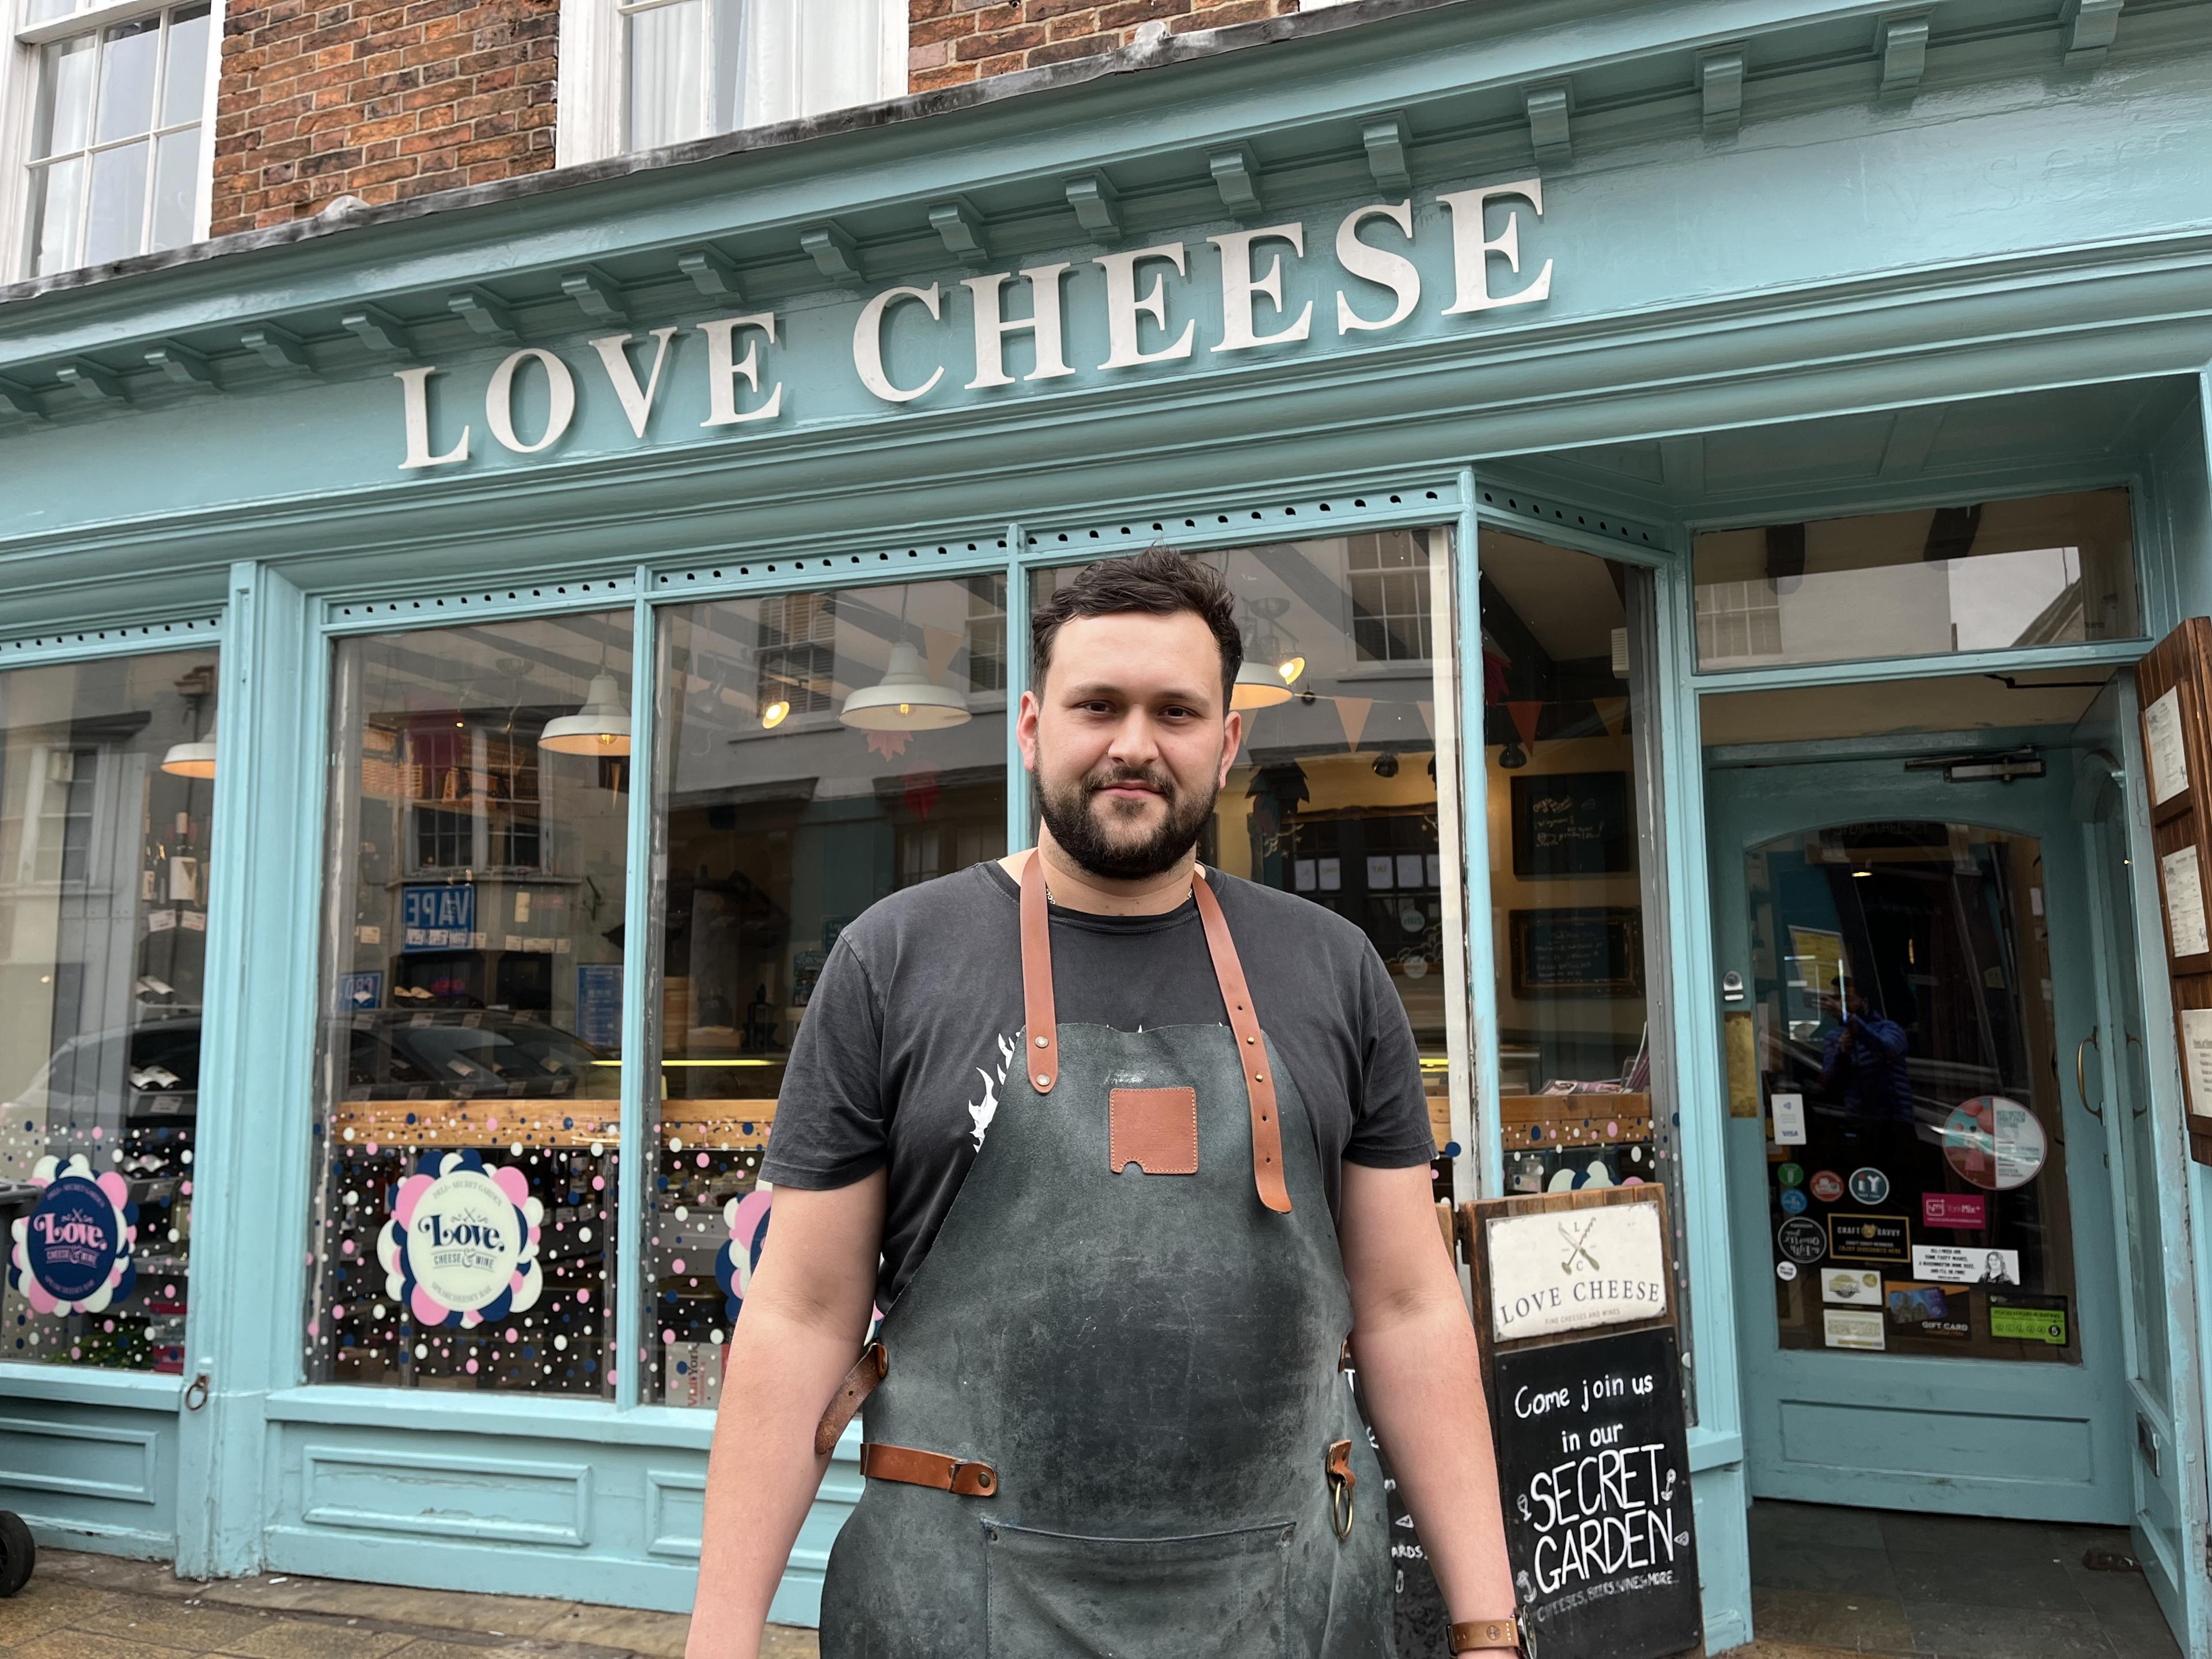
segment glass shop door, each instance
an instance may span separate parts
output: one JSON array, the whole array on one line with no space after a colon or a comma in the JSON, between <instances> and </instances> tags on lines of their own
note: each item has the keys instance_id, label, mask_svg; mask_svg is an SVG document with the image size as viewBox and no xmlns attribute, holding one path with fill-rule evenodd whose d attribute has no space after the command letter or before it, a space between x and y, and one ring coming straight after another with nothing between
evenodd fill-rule
<instances>
[{"instance_id":1,"label":"glass shop door","mask_svg":"<svg viewBox=\"0 0 2212 1659\"><path fill-rule=\"evenodd\" d=\"M1960 763L1889 750L1880 758L1811 759L1779 746L1708 769L1710 842L1724 1019L1736 1037L1729 1136L1730 1200L1743 1350L1747 1466L1756 1497L2122 1525L2134 1516L2132 1425L2122 1365L2124 1319L2113 1227L2112 1073L2090 1076L2101 1014L2090 836L2077 811L2071 752L2048 747L2032 765Z\"/></svg>"}]
</instances>

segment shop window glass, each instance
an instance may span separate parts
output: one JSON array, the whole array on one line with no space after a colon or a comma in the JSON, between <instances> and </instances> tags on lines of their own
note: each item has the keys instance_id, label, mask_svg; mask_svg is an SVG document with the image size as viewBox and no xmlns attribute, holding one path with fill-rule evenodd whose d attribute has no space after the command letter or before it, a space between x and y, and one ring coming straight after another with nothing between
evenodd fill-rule
<instances>
[{"instance_id":1,"label":"shop window glass","mask_svg":"<svg viewBox=\"0 0 2212 1659\"><path fill-rule=\"evenodd\" d=\"M1245 712L1245 741L1198 847L1200 859L1234 875L1295 894L1355 922L1373 944L1407 1013L1419 1048L1437 1158L1437 1196L1450 1196L1449 1158L1463 1150L1452 1136L1452 1096L1468 1079L1462 835L1455 810L1455 676L1450 641L1451 547L1446 531L1404 531L1256 546L1194 556L1221 568L1236 597L1247 657L1232 702ZM1038 573L1046 593L1080 567Z\"/></svg>"},{"instance_id":2,"label":"shop window glass","mask_svg":"<svg viewBox=\"0 0 2212 1659\"><path fill-rule=\"evenodd\" d=\"M1664 890L1653 784L1656 740L1645 640L1651 599L1648 572L1487 528L1480 544L1485 728L1482 753L1489 837L1504 1187L1514 1194L1662 1182L1667 1186L1680 1295L1685 1297L1682 1199L1667 1044Z\"/></svg>"},{"instance_id":3,"label":"shop window glass","mask_svg":"<svg viewBox=\"0 0 2212 1659\"><path fill-rule=\"evenodd\" d=\"M1760 1072L1778 1133L1790 1101L1789 1143L1767 1143L1769 1221L1777 1259L1808 1264L1774 1283L1782 1348L1835 1350L1835 1304L1884 1308L1888 1354L2079 1363L2071 1234L2040 846L2035 838L1966 823L1894 820L1813 830L1759 845L1746 854ZM1897 1214L1918 1192L1919 1217Z\"/></svg>"},{"instance_id":4,"label":"shop window glass","mask_svg":"<svg viewBox=\"0 0 2212 1659\"><path fill-rule=\"evenodd\" d=\"M629 778L630 613L624 611L344 640L334 665L326 900L315 1103L316 1192L310 1240L307 1372L313 1381L606 1396L612 1393L624 913Z\"/></svg>"},{"instance_id":5,"label":"shop window glass","mask_svg":"<svg viewBox=\"0 0 2212 1659\"><path fill-rule=\"evenodd\" d=\"M112 659L0 672L0 1215L8 1261L0 1300L0 1359L178 1373L183 1370L205 961L217 659L210 651Z\"/></svg>"},{"instance_id":6,"label":"shop window glass","mask_svg":"<svg viewBox=\"0 0 2212 1659\"><path fill-rule=\"evenodd\" d=\"M660 1084L646 1240L645 1398L708 1407L718 1400L722 1354L768 1227L772 1194L757 1181L791 1045L837 933L878 898L1006 853L1006 760L1003 578L982 577L710 603L668 611L662 624L661 735L655 778L658 1042Z\"/></svg>"},{"instance_id":7,"label":"shop window glass","mask_svg":"<svg viewBox=\"0 0 2212 1659\"><path fill-rule=\"evenodd\" d=\"M2002 650L2136 636L2140 632L2128 492L2117 489L1711 532L1696 538L1694 561L1698 654L1701 669Z\"/></svg>"}]
</instances>

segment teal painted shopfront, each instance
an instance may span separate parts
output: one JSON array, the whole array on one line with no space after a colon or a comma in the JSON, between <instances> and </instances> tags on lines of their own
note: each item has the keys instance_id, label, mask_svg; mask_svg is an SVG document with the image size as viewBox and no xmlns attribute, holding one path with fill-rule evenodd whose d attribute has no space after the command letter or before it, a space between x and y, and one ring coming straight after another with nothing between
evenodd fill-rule
<instances>
[{"instance_id":1,"label":"teal painted shopfront","mask_svg":"<svg viewBox=\"0 0 2212 1659\"><path fill-rule=\"evenodd\" d=\"M1008 716L1027 683L1025 611L1069 567L1164 541L1225 569L1247 628L1251 733L1204 842L1208 860L1355 919L1388 963L1425 1057L1443 1197L1659 1180L1675 1224L1708 1649L1753 1634L1744 1512L1757 1497L2126 1525L2185 1651L2208 1656L2203 1181L2187 1157L2131 665L2181 618L2212 609L2205 385L2212 322L2212 5L2091 0L1495 6L1370 0L1080 64L0 289L0 1152L11 1221L67 1198L109 1242L90 1264L16 1232L0 1321L0 1496L51 1543L172 1559L193 1573L294 1572L688 1607L720 1356L773 1202L756 1181L787 1047L837 930L884 894L1027 842L1032 822ZM792 1559L777 1616L811 1623L828 1544L860 1486L848 1443ZM403 1242L418 1221L462 1246L432 1262Z\"/></svg>"}]
</instances>

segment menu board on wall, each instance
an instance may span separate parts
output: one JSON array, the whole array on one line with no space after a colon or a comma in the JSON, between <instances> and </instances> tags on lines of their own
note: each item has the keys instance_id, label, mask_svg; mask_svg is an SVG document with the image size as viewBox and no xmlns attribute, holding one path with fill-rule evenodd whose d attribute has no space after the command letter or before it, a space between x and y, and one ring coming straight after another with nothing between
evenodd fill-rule
<instances>
[{"instance_id":1,"label":"menu board on wall","mask_svg":"<svg viewBox=\"0 0 2212 1659\"><path fill-rule=\"evenodd\" d=\"M2212 617L2188 618L2141 660L2136 671L2160 908L2183 1073L2191 1157L2212 1164L2212 924L2208 923L2203 849L2212 843L2212 756L2205 719L2212 706Z\"/></svg>"}]
</instances>

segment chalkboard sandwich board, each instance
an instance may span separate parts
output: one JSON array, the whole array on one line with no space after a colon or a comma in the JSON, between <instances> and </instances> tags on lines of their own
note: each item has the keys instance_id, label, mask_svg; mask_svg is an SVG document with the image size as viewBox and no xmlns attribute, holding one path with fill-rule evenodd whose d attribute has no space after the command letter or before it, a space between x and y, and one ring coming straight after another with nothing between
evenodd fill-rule
<instances>
[{"instance_id":1,"label":"chalkboard sandwich board","mask_svg":"<svg viewBox=\"0 0 2212 1659\"><path fill-rule=\"evenodd\" d=\"M1470 1261L1512 1573L1529 1659L1657 1659L1695 1650L1703 1638L1686 1431L1662 1188L1650 1185L1500 1200L1461 1206L1462 1240Z\"/></svg>"}]
</instances>

